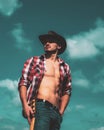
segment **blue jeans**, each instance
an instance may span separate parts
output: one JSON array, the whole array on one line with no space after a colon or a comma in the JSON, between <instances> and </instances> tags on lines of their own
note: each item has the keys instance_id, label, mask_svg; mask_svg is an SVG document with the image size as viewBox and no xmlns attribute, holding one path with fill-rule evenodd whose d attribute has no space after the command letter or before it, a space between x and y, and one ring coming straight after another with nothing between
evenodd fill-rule
<instances>
[{"instance_id":1,"label":"blue jeans","mask_svg":"<svg viewBox=\"0 0 104 130\"><path fill-rule=\"evenodd\" d=\"M43 102L36 102L36 108L35 119L36 117L35 121L35 125L34 130L60 130L60 126L62 121L62 118L59 112L54 109L55 108L51 106L46 104L46 103L42 101Z\"/></svg>"}]
</instances>

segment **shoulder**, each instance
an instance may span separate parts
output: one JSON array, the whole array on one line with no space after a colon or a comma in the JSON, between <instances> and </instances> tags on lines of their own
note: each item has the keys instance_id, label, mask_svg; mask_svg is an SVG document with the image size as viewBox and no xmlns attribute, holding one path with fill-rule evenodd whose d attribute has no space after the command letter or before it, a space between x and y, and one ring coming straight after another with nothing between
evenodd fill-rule
<instances>
[{"instance_id":1,"label":"shoulder","mask_svg":"<svg viewBox=\"0 0 104 130\"><path fill-rule=\"evenodd\" d=\"M29 57L29 58L25 60L24 64L29 64L33 62L33 61L38 59L39 56L31 56L33 57Z\"/></svg>"},{"instance_id":2,"label":"shoulder","mask_svg":"<svg viewBox=\"0 0 104 130\"><path fill-rule=\"evenodd\" d=\"M59 57L59 62L62 66L69 67L69 64L64 60L60 58Z\"/></svg>"},{"instance_id":3,"label":"shoulder","mask_svg":"<svg viewBox=\"0 0 104 130\"><path fill-rule=\"evenodd\" d=\"M60 64L64 69L66 72L70 71L70 65L64 60L60 58L59 57Z\"/></svg>"},{"instance_id":4,"label":"shoulder","mask_svg":"<svg viewBox=\"0 0 104 130\"><path fill-rule=\"evenodd\" d=\"M33 61L38 62L42 61L43 59L44 61L44 56L42 55L40 56L33 56Z\"/></svg>"},{"instance_id":5,"label":"shoulder","mask_svg":"<svg viewBox=\"0 0 104 130\"><path fill-rule=\"evenodd\" d=\"M30 57L25 61L28 62L26 61L37 60L44 60L45 58L45 56L43 55L39 55L41 56L34 56Z\"/></svg>"},{"instance_id":6,"label":"shoulder","mask_svg":"<svg viewBox=\"0 0 104 130\"><path fill-rule=\"evenodd\" d=\"M26 62L29 63L33 63L34 64L35 63L39 63L44 61L44 56L42 55L40 56L35 56L28 58Z\"/></svg>"},{"instance_id":7,"label":"shoulder","mask_svg":"<svg viewBox=\"0 0 104 130\"><path fill-rule=\"evenodd\" d=\"M64 62L64 68L68 74L70 71L70 67L68 63Z\"/></svg>"},{"instance_id":8,"label":"shoulder","mask_svg":"<svg viewBox=\"0 0 104 130\"><path fill-rule=\"evenodd\" d=\"M33 57L29 57L26 61L28 61L40 59L40 56L31 56Z\"/></svg>"}]
</instances>

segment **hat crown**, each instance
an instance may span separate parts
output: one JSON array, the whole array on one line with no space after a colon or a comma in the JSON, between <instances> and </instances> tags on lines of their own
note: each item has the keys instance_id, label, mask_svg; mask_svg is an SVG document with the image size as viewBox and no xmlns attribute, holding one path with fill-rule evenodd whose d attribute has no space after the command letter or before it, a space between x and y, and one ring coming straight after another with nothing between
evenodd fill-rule
<instances>
[{"instance_id":1,"label":"hat crown","mask_svg":"<svg viewBox=\"0 0 104 130\"><path fill-rule=\"evenodd\" d=\"M63 37L55 32L53 31L49 31L48 34L54 37L56 37L54 38L58 40L58 43L60 43L64 41L65 42L66 42L64 38L65 37Z\"/></svg>"}]
</instances>

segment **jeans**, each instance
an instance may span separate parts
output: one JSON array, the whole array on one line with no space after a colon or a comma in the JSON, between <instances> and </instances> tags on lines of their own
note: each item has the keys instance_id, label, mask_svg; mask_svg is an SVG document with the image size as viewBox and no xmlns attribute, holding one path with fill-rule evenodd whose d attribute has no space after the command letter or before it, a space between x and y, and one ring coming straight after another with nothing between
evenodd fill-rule
<instances>
[{"instance_id":1,"label":"jeans","mask_svg":"<svg viewBox=\"0 0 104 130\"><path fill-rule=\"evenodd\" d=\"M48 105L44 102L36 102L36 106L35 121L35 125L34 130L60 130L60 126L62 121L62 118L59 112L57 111L52 107Z\"/></svg>"}]
</instances>

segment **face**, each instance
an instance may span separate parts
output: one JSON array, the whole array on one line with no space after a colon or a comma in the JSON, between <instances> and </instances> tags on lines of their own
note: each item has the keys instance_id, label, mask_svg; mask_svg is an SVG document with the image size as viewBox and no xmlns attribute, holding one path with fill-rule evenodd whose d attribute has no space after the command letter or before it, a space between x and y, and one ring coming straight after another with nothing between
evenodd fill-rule
<instances>
[{"instance_id":1,"label":"face","mask_svg":"<svg viewBox=\"0 0 104 130\"><path fill-rule=\"evenodd\" d=\"M57 51L62 47L57 44L58 43L52 42L48 42L44 44L44 50L47 51L51 51L49 52L53 51Z\"/></svg>"}]
</instances>

